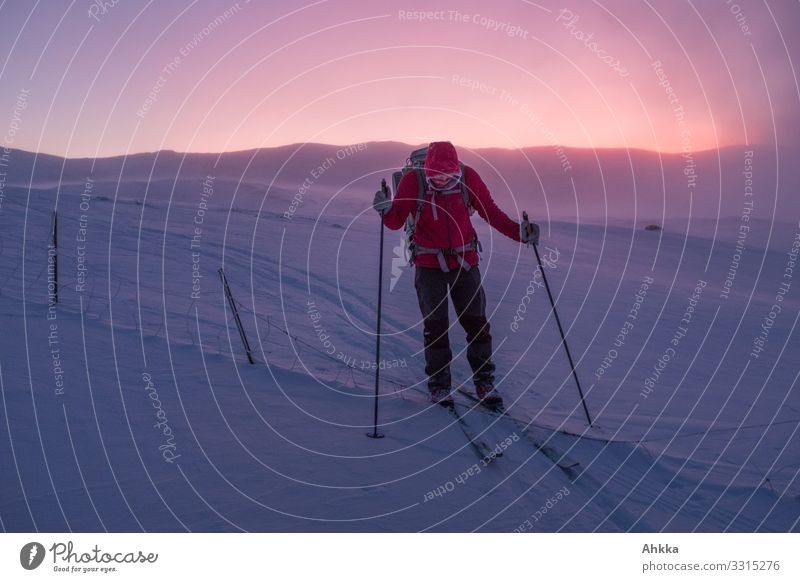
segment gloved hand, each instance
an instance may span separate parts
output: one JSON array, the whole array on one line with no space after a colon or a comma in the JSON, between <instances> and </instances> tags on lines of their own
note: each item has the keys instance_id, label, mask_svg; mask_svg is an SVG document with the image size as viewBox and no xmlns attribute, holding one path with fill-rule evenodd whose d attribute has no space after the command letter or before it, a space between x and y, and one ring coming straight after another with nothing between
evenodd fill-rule
<instances>
[{"instance_id":1,"label":"gloved hand","mask_svg":"<svg viewBox=\"0 0 800 582\"><path fill-rule=\"evenodd\" d=\"M382 214L389 210L392 204L391 196L388 190L383 190L383 189L376 192L373 202L373 208L378 212Z\"/></svg>"},{"instance_id":2,"label":"gloved hand","mask_svg":"<svg viewBox=\"0 0 800 582\"><path fill-rule=\"evenodd\" d=\"M529 222L527 215L525 212L522 222L520 224L520 239L523 244L530 245L538 244L540 231L538 224Z\"/></svg>"}]
</instances>

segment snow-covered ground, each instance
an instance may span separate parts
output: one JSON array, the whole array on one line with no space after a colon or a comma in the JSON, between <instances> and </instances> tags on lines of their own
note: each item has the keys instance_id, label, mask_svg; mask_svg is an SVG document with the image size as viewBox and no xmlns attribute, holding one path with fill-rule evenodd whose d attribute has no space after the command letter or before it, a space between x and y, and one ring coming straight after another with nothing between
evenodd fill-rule
<instances>
[{"instance_id":1,"label":"snow-covered ground","mask_svg":"<svg viewBox=\"0 0 800 582\"><path fill-rule=\"evenodd\" d=\"M504 455L485 467L450 414L426 402L419 316L411 271L399 258L400 232L386 231L380 418L383 440L367 439L372 420L379 222L365 200L326 196L308 197L291 212L291 192L271 191L258 211L219 203L198 178L195 196L168 203L168 190L154 203L132 185L96 185L87 199L79 183L59 192L59 304L48 309L48 239L56 191L7 186L0 214L0 394L0 526L7 531L515 531L797 531L800 527L800 420L797 268L786 278L797 223L754 221L734 270L739 221L730 219L685 233L686 219L667 222L664 230L645 231L641 224L545 222L540 250L595 425L587 424L532 252L492 232L475 216L484 251L481 269L487 291L501 389L512 417L547 430L553 446L581 463L570 476L557 467L523 435L519 423L462 408L485 442L504 448ZM257 363L249 365L217 272L223 266ZM468 378L463 333L456 323L452 331L455 379Z\"/></svg>"}]
</instances>

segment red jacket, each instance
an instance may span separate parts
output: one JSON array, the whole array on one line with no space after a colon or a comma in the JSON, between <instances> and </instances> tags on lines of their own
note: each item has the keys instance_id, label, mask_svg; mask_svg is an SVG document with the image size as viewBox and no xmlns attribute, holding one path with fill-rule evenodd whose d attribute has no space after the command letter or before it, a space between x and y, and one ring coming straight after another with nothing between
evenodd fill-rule
<instances>
[{"instance_id":1,"label":"red jacket","mask_svg":"<svg viewBox=\"0 0 800 582\"><path fill-rule=\"evenodd\" d=\"M415 231L415 241L418 246L433 248L459 248L473 241L474 233L469 213L461 194L436 195L432 204L432 196L426 193L425 200ZM469 166L464 166L463 176L470 198L471 204L478 214L494 228L519 243L519 225L508 217L495 203L488 189L477 172ZM384 225L393 230L398 230L404 225L408 216L417 212L418 180L415 172L408 172L400 181L391 208L384 215ZM450 142L432 142L429 147L425 164L425 175L433 175L441 173L451 174L457 172L459 167L456 151ZM421 254L415 257L415 266L420 267L440 268L437 256L433 254ZM479 254L471 249L463 253L464 260L473 266L479 262ZM458 269L459 263L455 256L445 256L450 269ZM438 208L434 219L433 203Z\"/></svg>"}]
</instances>

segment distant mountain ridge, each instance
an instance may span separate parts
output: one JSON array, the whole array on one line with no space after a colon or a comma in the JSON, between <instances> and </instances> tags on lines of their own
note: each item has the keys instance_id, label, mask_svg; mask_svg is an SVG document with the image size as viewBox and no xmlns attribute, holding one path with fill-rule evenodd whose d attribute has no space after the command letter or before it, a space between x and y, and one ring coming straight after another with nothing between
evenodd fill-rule
<instances>
[{"instance_id":1,"label":"distant mountain ridge","mask_svg":"<svg viewBox=\"0 0 800 582\"><path fill-rule=\"evenodd\" d=\"M463 161L477 169L501 205L513 214L513 207L532 209L534 213L576 218L649 218L691 216L706 218L741 216L744 202L746 155L751 150L754 215L769 221L773 214L782 221L796 221L800 214L800 173L795 149L778 150L760 146L735 146L683 155L642 150L535 147L518 149L486 148L472 149L456 146ZM153 200L192 196L192 186L212 175L221 198L236 194L239 207L259 207L265 194L286 197L302 191L303 196L336 196L366 200L384 177L389 178L392 170L401 166L414 145L388 141L339 146L315 143L289 145L225 153L180 153L169 150L103 158L66 158L11 149L5 180L7 186L59 189L67 194L81 189L89 176L105 193L133 189Z\"/></svg>"}]
</instances>

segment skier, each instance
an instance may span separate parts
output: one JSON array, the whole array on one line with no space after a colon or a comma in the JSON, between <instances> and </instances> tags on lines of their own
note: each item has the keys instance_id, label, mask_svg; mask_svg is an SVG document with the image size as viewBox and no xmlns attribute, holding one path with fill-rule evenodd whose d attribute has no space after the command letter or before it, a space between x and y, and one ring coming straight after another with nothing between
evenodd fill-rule
<instances>
[{"instance_id":1,"label":"skier","mask_svg":"<svg viewBox=\"0 0 800 582\"><path fill-rule=\"evenodd\" d=\"M487 407L496 408L502 406L502 399L494 385L495 366L492 360L492 339L486 313L486 301L479 271L479 244L470 217L473 209L495 229L512 239L529 245L538 242L539 226L524 219L520 224L515 223L495 204L487 187L474 169L459 162L456 150L450 142L430 142L421 176L415 171L408 171L400 181L393 201L388 193L377 191L372 206L382 215L385 226L396 231L405 224L408 217L414 213L413 262L415 269L415 286L424 326L424 349L429 391L433 402L445 406L453 406L450 366L452 356L448 334L448 290L459 321L467 336L467 358L471 368L477 396Z\"/></svg>"}]
</instances>

